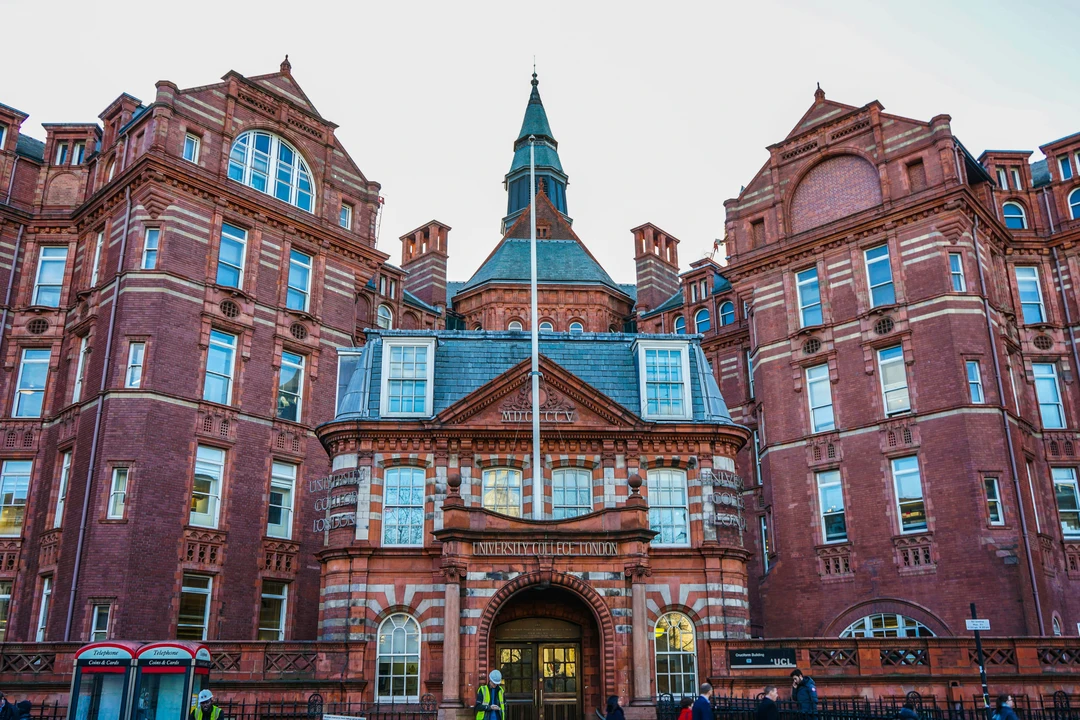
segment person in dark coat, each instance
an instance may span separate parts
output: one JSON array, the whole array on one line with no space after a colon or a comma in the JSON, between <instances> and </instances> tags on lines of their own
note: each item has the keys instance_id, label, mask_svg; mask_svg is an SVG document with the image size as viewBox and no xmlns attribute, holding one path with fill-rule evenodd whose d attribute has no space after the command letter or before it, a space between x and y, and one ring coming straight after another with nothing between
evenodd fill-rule
<instances>
[{"instance_id":1,"label":"person in dark coat","mask_svg":"<svg viewBox=\"0 0 1080 720\"><path fill-rule=\"evenodd\" d=\"M618 696L611 696L607 698L605 720L625 720L624 712L620 705Z\"/></svg>"},{"instance_id":2,"label":"person in dark coat","mask_svg":"<svg viewBox=\"0 0 1080 720\"><path fill-rule=\"evenodd\" d=\"M763 696L757 708L755 716L755 720L779 720L779 710L776 701L778 697L778 691L776 686L765 686Z\"/></svg>"},{"instance_id":3,"label":"person in dark coat","mask_svg":"<svg viewBox=\"0 0 1080 720\"><path fill-rule=\"evenodd\" d=\"M32 705L31 701L23 699L25 700L20 701L15 705L16 711L16 720L29 720L31 715Z\"/></svg>"},{"instance_id":4,"label":"person in dark coat","mask_svg":"<svg viewBox=\"0 0 1080 720\"><path fill-rule=\"evenodd\" d=\"M1014 708L1014 700L1011 694L1002 694L997 697L996 701L995 710L992 720L1019 720Z\"/></svg>"},{"instance_id":5,"label":"person in dark coat","mask_svg":"<svg viewBox=\"0 0 1080 720\"><path fill-rule=\"evenodd\" d=\"M915 709L915 705L913 701L907 700L897 715L898 720L918 720L918 715Z\"/></svg>"},{"instance_id":6,"label":"person in dark coat","mask_svg":"<svg viewBox=\"0 0 1080 720\"><path fill-rule=\"evenodd\" d=\"M0 720L15 720L15 707L9 702L4 694L0 692Z\"/></svg>"},{"instance_id":7,"label":"person in dark coat","mask_svg":"<svg viewBox=\"0 0 1080 720\"><path fill-rule=\"evenodd\" d=\"M816 708L818 701L816 686L812 678L803 675L802 671L797 669L791 672L792 684L792 700L796 702L801 713L810 714L816 712Z\"/></svg>"},{"instance_id":8,"label":"person in dark coat","mask_svg":"<svg viewBox=\"0 0 1080 720\"><path fill-rule=\"evenodd\" d=\"M713 691L712 686L708 683L702 683L699 688L699 696L693 703L691 711L692 720L713 720L713 714L711 700Z\"/></svg>"}]
</instances>

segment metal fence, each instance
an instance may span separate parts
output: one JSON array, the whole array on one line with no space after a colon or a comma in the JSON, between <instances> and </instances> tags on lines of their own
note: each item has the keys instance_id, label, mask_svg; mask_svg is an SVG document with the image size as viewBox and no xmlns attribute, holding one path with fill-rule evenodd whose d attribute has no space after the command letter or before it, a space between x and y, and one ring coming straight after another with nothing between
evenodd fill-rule
<instances>
[{"instance_id":1,"label":"metal fence","mask_svg":"<svg viewBox=\"0 0 1080 720\"><path fill-rule=\"evenodd\" d=\"M987 711L980 700L972 699L950 702L912 692L902 696L870 700L863 698L820 698L815 711L811 713L803 713L793 701L779 700L777 706L780 720L896 720L904 704L909 703L920 720L991 720L994 710ZM1080 720L1080 698L1072 698L1060 690L1052 696L1034 698L1020 695L1014 697L1015 710L1020 720ZM712 697L713 720L754 720L761 698L760 694L757 698ZM682 706L680 701L666 694L657 702L657 720L677 720Z\"/></svg>"},{"instance_id":2,"label":"metal fence","mask_svg":"<svg viewBox=\"0 0 1080 720\"><path fill-rule=\"evenodd\" d=\"M297 701L221 703L222 720L322 720L324 715L334 715L364 718L368 720L434 720L437 714L437 703L434 695L426 694L416 703L361 703L325 702L320 694L312 694L306 702Z\"/></svg>"}]
</instances>

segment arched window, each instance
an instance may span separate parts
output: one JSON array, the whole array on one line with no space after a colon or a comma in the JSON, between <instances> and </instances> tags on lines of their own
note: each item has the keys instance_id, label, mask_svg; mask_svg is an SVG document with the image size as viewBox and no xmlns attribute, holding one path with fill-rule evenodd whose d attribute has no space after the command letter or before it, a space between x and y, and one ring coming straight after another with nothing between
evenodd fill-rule
<instances>
[{"instance_id":1,"label":"arched window","mask_svg":"<svg viewBox=\"0 0 1080 720\"><path fill-rule=\"evenodd\" d=\"M686 334L686 323L685 319L681 316L676 316L674 323L674 332L677 334Z\"/></svg>"},{"instance_id":2,"label":"arched window","mask_svg":"<svg viewBox=\"0 0 1080 720\"><path fill-rule=\"evenodd\" d=\"M228 174L230 178L309 212L313 212L314 190L310 172L307 165L293 146L277 136L263 131L249 131L240 135L233 143L230 154Z\"/></svg>"},{"instance_id":3,"label":"arched window","mask_svg":"<svg viewBox=\"0 0 1080 720\"><path fill-rule=\"evenodd\" d=\"M482 331L483 329L481 324L480 323L476 323L475 325L474 323L473 331Z\"/></svg>"},{"instance_id":4,"label":"arched window","mask_svg":"<svg viewBox=\"0 0 1080 720\"><path fill-rule=\"evenodd\" d=\"M539 330L542 331L549 332L553 331L553 324L549 321L542 321L539 325Z\"/></svg>"},{"instance_id":5,"label":"arched window","mask_svg":"<svg viewBox=\"0 0 1080 720\"><path fill-rule=\"evenodd\" d=\"M935 634L922 623L912 618L894 613L876 613L862 618L853 623L842 632L840 637L847 638L922 637L931 637Z\"/></svg>"},{"instance_id":6,"label":"arched window","mask_svg":"<svg viewBox=\"0 0 1080 720\"><path fill-rule=\"evenodd\" d=\"M575 321L570 323L569 328L570 333L579 333L583 332L583 326L581 322Z\"/></svg>"},{"instance_id":7,"label":"arched window","mask_svg":"<svg viewBox=\"0 0 1080 720\"><path fill-rule=\"evenodd\" d=\"M521 322L517 320L512 320L508 325L508 330L513 331L523 331L523 326Z\"/></svg>"},{"instance_id":8,"label":"arched window","mask_svg":"<svg viewBox=\"0 0 1080 720\"><path fill-rule=\"evenodd\" d=\"M1060 619L1055 615L1052 618L1052 630L1053 636L1058 637L1063 635L1061 623Z\"/></svg>"},{"instance_id":9,"label":"arched window","mask_svg":"<svg viewBox=\"0 0 1080 720\"><path fill-rule=\"evenodd\" d=\"M735 319L734 306L731 301L726 301L719 307L720 325L723 326L733 324Z\"/></svg>"},{"instance_id":10,"label":"arched window","mask_svg":"<svg viewBox=\"0 0 1080 720\"><path fill-rule=\"evenodd\" d=\"M695 315L695 333L704 333L709 331L711 327L711 318L708 310L702 307Z\"/></svg>"},{"instance_id":11,"label":"arched window","mask_svg":"<svg viewBox=\"0 0 1080 720\"><path fill-rule=\"evenodd\" d=\"M1023 207L1019 203L1013 202L1007 202L1003 204L1003 215L1005 224L1008 228L1022 230L1027 228L1026 214Z\"/></svg>"},{"instance_id":12,"label":"arched window","mask_svg":"<svg viewBox=\"0 0 1080 720\"><path fill-rule=\"evenodd\" d=\"M420 629L416 620L404 613L396 613L385 619L379 627L377 651L377 700L381 702L419 702Z\"/></svg>"},{"instance_id":13,"label":"arched window","mask_svg":"<svg viewBox=\"0 0 1080 720\"><path fill-rule=\"evenodd\" d=\"M1073 190L1069 196L1070 217L1073 219L1080 219L1080 188Z\"/></svg>"},{"instance_id":14,"label":"arched window","mask_svg":"<svg viewBox=\"0 0 1080 720\"><path fill-rule=\"evenodd\" d=\"M680 613L668 613L659 618L655 627L656 688L659 695L668 693L675 697L693 697L697 694L696 650L694 625L687 616Z\"/></svg>"},{"instance_id":15,"label":"arched window","mask_svg":"<svg viewBox=\"0 0 1080 720\"><path fill-rule=\"evenodd\" d=\"M106 171L106 182L110 181L113 179L116 167L116 163L115 159L110 159L107 166Z\"/></svg>"},{"instance_id":16,"label":"arched window","mask_svg":"<svg viewBox=\"0 0 1080 720\"><path fill-rule=\"evenodd\" d=\"M377 324L379 328L386 329L392 329L393 323L393 315L391 309L386 305L379 305L377 312Z\"/></svg>"}]
</instances>

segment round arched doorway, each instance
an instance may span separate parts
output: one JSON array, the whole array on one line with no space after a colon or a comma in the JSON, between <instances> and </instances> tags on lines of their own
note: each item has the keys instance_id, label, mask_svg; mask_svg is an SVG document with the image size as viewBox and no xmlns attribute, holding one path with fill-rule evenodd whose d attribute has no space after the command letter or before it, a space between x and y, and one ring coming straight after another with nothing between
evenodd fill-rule
<instances>
[{"instance_id":1,"label":"round arched doorway","mask_svg":"<svg viewBox=\"0 0 1080 720\"><path fill-rule=\"evenodd\" d=\"M601 640L593 612L575 593L561 587L549 586L525 589L515 594L499 610L494 619L489 650L489 667L500 670L504 678L508 720L576 720L592 714L592 708L602 708Z\"/></svg>"}]
</instances>

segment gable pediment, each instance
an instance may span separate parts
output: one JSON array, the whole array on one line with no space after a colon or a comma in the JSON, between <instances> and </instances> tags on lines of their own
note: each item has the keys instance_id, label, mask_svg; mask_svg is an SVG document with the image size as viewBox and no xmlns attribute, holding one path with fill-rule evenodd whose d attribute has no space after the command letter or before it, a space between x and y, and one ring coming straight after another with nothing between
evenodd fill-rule
<instances>
[{"instance_id":1,"label":"gable pediment","mask_svg":"<svg viewBox=\"0 0 1080 720\"><path fill-rule=\"evenodd\" d=\"M542 429L564 428L595 429L632 428L643 425L643 421L625 408L541 354L539 361L540 371L542 375L540 387L540 412ZM528 431L532 421L531 362L528 358L447 408L436 416L436 422L445 425L471 425Z\"/></svg>"}]
</instances>

